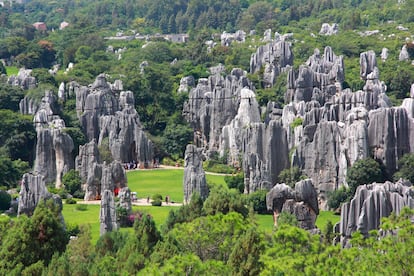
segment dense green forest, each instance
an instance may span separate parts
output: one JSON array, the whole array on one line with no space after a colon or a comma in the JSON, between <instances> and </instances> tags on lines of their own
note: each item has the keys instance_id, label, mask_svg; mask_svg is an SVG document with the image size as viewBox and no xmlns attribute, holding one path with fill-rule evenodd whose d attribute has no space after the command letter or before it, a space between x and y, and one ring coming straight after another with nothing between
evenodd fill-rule
<instances>
[{"instance_id":1,"label":"dense green forest","mask_svg":"<svg viewBox=\"0 0 414 276\"><path fill-rule=\"evenodd\" d=\"M269 28L282 34L293 33L292 43L296 69L312 54L315 48L332 47L336 55L343 55L346 69L343 86L358 91L364 84L359 75L359 54L372 49L378 56L384 47L390 51L388 61L378 63L380 78L388 87L387 94L395 105L408 95L414 79L414 72L411 62L398 60L399 51L405 44L412 60L414 56L412 29L414 25L413 0L398 1L348 0L277 0L273 1L231 0L220 1L216 0L131 0L103 1L71 0L59 1L36 0L21 4L5 2L0 8L0 60L1 83L0 88L0 190L16 188L23 173L29 171L33 164L36 135L32 116L19 114L19 102L26 95L39 101L47 88L57 93L60 82L76 81L83 85L91 84L98 74L107 73L111 82L121 78L125 90L133 91L137 110L144 128L154 143L156 157L181 161L186 144L192 141L192 130L182 116L182 107L188 95L177 91L181 77L192 75L197 80L209 75L208 68L222 63L228 72L235 67L248 71L250 56L262 42L263 32ZM219 190L212 193L204 204L197 199L170 215L164 229L157 228L149 214L136 214L133 231L107 233L94 246L90 240L90 232L86 226L64 226L51 202L40 204L32 217L7 218L2 216L0 220L0 275L110 275L119 274L164 275L229 275L366 274L413 275L414 228L409 219L409 211L383 221L381 233L375 232L367 240L357 233L352 240L353 248L345 249L332 245L332 224L319 235L313 235L296 227L292 217L282 218L273 234L259 232L253 210L246 207L241 195L234 190ZM255 85L258 102L264 107L270 99L283 106L286 87L286 75L281 76L273 88L263 87L263 72L248 75ZM75 101L73 97L59 103L60 112L75 143L75 153L86 140L76 115ZM25 91L6 83L7 75L16 67L31 68L39 87ZM174 43L158 37L149 41L137 39L113 40L104 39L119 33L126 36L183 33L190 35L187 43ZM233 43L229 46L220 46L220 33L243 30L248 34L245 43ZM379 172L371 178L372 166L363 166L349 171L358 186L360 175L371 177L367 181L378 180ZM339 190L332 196L331 207L336 208L356 191L353 185L351 190ZM412 175L413 156L406 156L401 161L401 169L394 177ZM318 35L324 22L339 24L339 33L331 36ZM38 30L32 25L36 22L45 22L48 30ZM212 39L218 44L208 52L206 43ZM60 68L54 75L47 72L55 65ZM359 32L378 30L375 35L363 35ZM140 66L145 60L148 64L143 75ZM65 29L59 29L62 21L70 23ZM391 232L396 229L397 235L385 235ZM73 69L64 71L73 62Z\"/></svg>"}]
</instances>

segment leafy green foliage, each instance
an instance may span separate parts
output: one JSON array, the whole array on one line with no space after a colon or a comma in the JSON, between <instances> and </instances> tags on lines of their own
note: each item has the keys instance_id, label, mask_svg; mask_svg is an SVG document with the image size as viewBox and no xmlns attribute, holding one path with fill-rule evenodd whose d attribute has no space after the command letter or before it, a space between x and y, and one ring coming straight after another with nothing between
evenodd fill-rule
<instances>
[{"instance_id":1,"label":"leafy green foliage","mask_svg":"<svg viewBox=\"0 0 414 276\"><path fill-rule=\"evenodd\" d=\"M248 214L248 208L244 205L244 201L242 197L239 192L233 189L229 189L226 187L219 185L214 185L210 190L209 197L205 200L203 208L207 216L208 215L214 215L220 213L226 214L230 212L237 212L241 214L246 218Z\"/></svg>"},{"instance_id":2,"label":"leafy green foliage","mask_svg":"<svg viewBox=\"0 0 414 276\"><path fill-rule=\"evenodd\" d=\"M259 190L249 194L247 197L247 202L252 206L254 211L260 214L263 214L268 213L266 202L266 197L267 191L265 190Z\"/></svg>"},{"instance_id":3,"label":"leafy green foliage","mask_svg":"<svg viewBox=\"0 0 414 276\"><path fill-rule=\"evenodd\" d=\"M1 211L8 210L10 207L11 199L11 195L5 191L4 190L0 190L0 209Z\"/></svg>"},{"instance_id":4,"label":"leafy green foliage","mask_svg":"<svg viewBox=\"0 0 414 276\"><path fill-rule=\"evenodd\" d=\"M73 170L69 170L62 178L62 181L64 185L66 190L71 194L73 195L77 190L81 189L81 185L82 181L78 171L71 169Z\"/></svg>"},{"instance_id":5,"label":"leafy green foliage","mask_svg":"<svg viewBox=\"0 0 414 276\"><path fill-rule=\"evenodd\" d=\"M28 218L24 216L19 217L15 224L9 231L5 237L0 252L1 259L0 264L0 270L4 272L10 270L19 265L26 267L39 261L44 261L47 265L51 259L54 252L64 252L68 240L61 221L58 216L58 208L51 199L47 202L41 201L36 208L32 217Z\"/></svg>"},{"instance_id":6,"label":"leafy green foliage","mask_svg":"<svg viewBox=\"0 0 414 276\"><path fill-rule=\"evenodd\" d=\"M348 189L344 186L342 186L342 187L336 190L332 191L328 193L328 199L327 203L329 208L332 209L336 209L340 207L341 203L343 203L350 199L350 190Z\"/></svg>"},{"instance_id":7,"label":"leafy green foliage","mask_svg":"<svg viewBox=\"0 0 414 276\"><path fill-rule=\"evenodd\" d=\"M244 174L242 173L238 173L234 175L227 175L224 177L224 181L225 181L229 189L235 189L239 191L241 193L243 193L244 189Z\"/></svg>"},{"instance_id":8,"label":"leafy green foliage","mask_svg":"<svg viewBox=\"0 0 414 276\"><path fill-rule=\"evenodd\" d=\"M162 141L163 147L167 154L175 159L181 158L185 150L186 145L192 141L193 137L193 130L189 127L185 125L177 124L168 124L164 131Z\"/></svg>"},{"instance_id":9,"label":"leafy green foliage","mask_svg":"<svg viewBox=\"0 0 414 276\"><path fill-rule=\"evenodd\" d=\"M414 169L413 171L414 165L414 154L406 154L403 156L398 161L398 165L399 169L398 170L394 175L393 177L394 181L398 181L401 178L407 180L408 180L412 183L414 183Z\"/></svg>"},{"instance_id":10,"label":"leafy green foliage","mask_svg":"<svg viewBox=\"0 0 414 276\"><path fill-rule=\"evenodd\" d=\"M288 185L293 188L294 188L295 184L302 179L306 178L304 177L306 176L302 175L302 171L298 168L300 167L293 166L293 167L282 170L279 175L279 181Z\"/></svg>"},{"instance_id":11,"label":"leafy green foliage","mask_svg":"<svg viewBox=\"0 0 414 276\"><path fill-rule=\"evenodd\" d=\"M351 168L347 171L347 175L346 179L350 190L350 195L352 196L355 194L356 190L359 185L370 184L374 182L381 182L384 180L383 175L380 164L372 158L365 158L367 159L362 159L355 162Z\"/></svg>"},{"instance_id":12,"label":"leafy green foliage","mask_svg":"<svg viewBox=\"0 0 414 276\"><path fill-rule=\"evenodd\" d=\"M19 111L19 103L21 99L23 99L24 95L24 91L19 87L6 84L2 83L0 83L0 109L7 109L11 110L15 112Z\"/></svg>"}]
</instances>

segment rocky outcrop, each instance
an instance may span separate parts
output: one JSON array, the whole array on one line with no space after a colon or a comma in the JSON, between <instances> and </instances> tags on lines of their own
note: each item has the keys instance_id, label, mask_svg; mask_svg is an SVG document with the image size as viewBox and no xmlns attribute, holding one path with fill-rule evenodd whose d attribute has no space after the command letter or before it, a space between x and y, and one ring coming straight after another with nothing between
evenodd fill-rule
<instances>
[{"instance_id":1,"label":"rocky outcrop","mask_svg":"<svg viewBox=\"0 0 414 276\"><path fill-rule=\"evenodd\" d=\"M247 73L240 69L233 69L230 75L224 77L220 74L213 74L207 79L199 79L196 87L189 92L189 100L184 104L183 114L194 130L194 142L197 147L201 147L208 156L210 152L218 152L220 145L220 137L224 126L229 124L233 120L237 113L240 102L240 92L244 88L254 89L251 83L247 78Z\"/></svg>"},{"instance_id":2,"label":"rocky outcrop","mask_svg":"<svg viewBox=\"0 0 414 276\"><path fill-rule=\"evenodd\" d=\"M260 114L260 109L255 97L256 97L255 93L251 89L243 88L240 93L240 103L237 114L231 122L227 125L223 127L220 140L221 140L219 151L221 156L228 155L228 163L236 166L240 166L242 164L238 164L241 152L240 152L242 145L242 133L244 129L253 123L258 123L261 121Z\"/></svg>"},{"instance_id":3,"label":"rocky outcrop","mask_svg":"<svg viewBox=\"0 0 414 276\"><path fill-rule=\"evenodd\" d=\"M96 142L94 140L80 147L79 154L76 159L76 169L79 173L83 184L83 189L85 192L84 200L93 200L101 198L101 193L106 189L113 191L117 187L121 189L127 186L127 180L125 170L121 163L116 160L109 164L101 163L99 152Z\"/></svg>"},{"instance_id":4,"label":"rocky outcrop","mask_svg":"<svg viewBox=\"0 0 414 276\"><path fill-rule=\"evenodd\" d=\"M409 54L407 48L407 47L408 46L404 45L401 50L399 54L399 61L408 61L409 59Z\"/></svg>"},{"instance_id":5,"label":"rocky outcrop","mask_svg":"<svg viewBox=\"0 0 414 276\"><path fill-rule=\"evenodd\" d=\"M338 92L342 90L342 83L344 80L344 65L342 56L336 56L329 45L324 50L323 56L321 56L319 50L315 49L314 53L307 61L305 65L301 65L297 74L293 73L294 72L288 74L288 91L285 100L288 104L292 100L296 102L305 101L318 100L322 105Z\"/></svg>"},{"instance_id":6,"label":"rocky outcrop","mask_svg":"<svg viewBox=\"0 0 414 276\"><path fill-rule=\"evenodd\" d=\"M414 128L413 120L408 117L406 109L402 107L393 108L378 109L370 111L369 116L368 134L369 140L369 146L375 159L380 160L385 167L388 174L392 175L397 168L397 161L406 153L411 152L410 137L410 130Z\"/></svg>"},{"instance_id":7,"label":"rocky outcrop","mask_svg":"<svg viewBox=\"0 0 414 276\"><path fill-rule=\"evenodd\" d=\"M72 138L65 131L65 122L56 114L58 113L56 99L51 91L46 91L39 108L34 117L34 123L36 127L37 136L36 149L36 156L33 171L42 175L43 175L47 183L55 182L55 186L59 189L62 185L62 178L65 173L74 167L72 152L74 148L74 144Z\"/></svg>"},{"instance_id":8,"label":"rocky outcrop","mask_svg":"<svg viewBox=\"0 0 414 276\"><path fill-rule=\"evenodd\" d=\"M32 77L31 74L32 70L28 69L20 68L17 76L14 75L10 76L7 82L11 85L15 86L19 86L24 90L36 88L37 84L35 77Z\"/></svg>"},{"instance_id":9,"label":"rocky outcrop","mask_svg":"<svg viewBox=\"0 0 414 276\"><path fill-rule=\"evenodd\" d=\"M298 221L300 227L307 230L311 230L316 228L315 223L317 216L319 212L317 194L311 179L307 179L296 183L294 190L285 184L277 184L266 194L266 202L268 210L273 211L275 225L277 225L277 219L281 212L286 212L295 215Z\"/></svg>"},{"instance_id":10,"label":"rocky outcrop","mask_svg":"<svg viewBox=\"0 0 414 276\"><path fill-rule=\"evenodd\" d=\"M359 231L365 236L368 236L370 230L379 229L381 218L387 217L392 213L398 216L401 210L405 207L414 208L414 192L412 188L411 183L400 181L396 183L387 182L385 183L375 183L366 185L362 185L358 187L354 196L351 201L343 204L341 208L341 219L339 223L339 231L341 235L341 242L343 246L346 246L348 240L354 232Z\"/></svg>"},{"instance_id":11,"label":"rocky outcrop","mask_svg":"<svg viewBox=\"0 0 414 276\"><path fill-rule=\"evenodd\" d=\"M36 207L41 200L47 200L52 198L55 203L59 208L60 213L62 209L62 203L61 198L57 195L52 194L47 191L45 180L43 176L39 174L25 173L22 178L21 187L19 195L18 208L18 215L27 214L25 215L31 216L33 213Z\"/></svg>"},{"instance_id":12,"label":"rocky outcrop","mask_svg":"<svg viewBox=\"0 0 414 276\"><path fill-rule=\"evenodd\" d=\"M187 76L180 79L180 85L177 91L179 93L186 93L190 92L190 91L195 85L195 81L193 76Z\"/></svg>"},{"instance_id":13,"label":"rocky outcrop","mask_svg":"<svg viewBox=\"0 0 414 276\"><path fill-rule=\"evenodd\" d=\"M323 35L327 35L328 36L337 34L339 30L339 25L335 23L334 22L331 26L329 23L323 23L320 30L319 34Z\"/></svg>"},{"instance_id":14,"label":"rocky outcrop","mask_svg":"<svg viewBox=\"0 0 414 276\"><path fill-rule=\"evenodd\" d=\"M184 203L189 203L193 194L198 193L203 200L207 198L209 191L207 185L204 171L202 165L202 158L200 153L194 145L189 144L186 148L185 154L184 175L183 181L184 195Z\"/></svg>"},{"instance_id":15,"label":"rocky outcrop","mask_svg":"<svg viewBox=\"0 0 414 276\"><path fill-rule=\"evenodd\" d=\"M274 184L278 180L278 176L281 171L289 166L288 148L286 131L283 127L281 121L277 120L271 120L268 124L260 123L254 123L246 127L243 132L242 137L243 167L245 175L245 193L250 193L262 189L269 190Z\"/></svg>"},{"instance_id":16,"label":"rocky outcrop","mask_svg":"<svg viewBox=\"0 0 414 276\"><path fill-rule=\"evenodd\" d=\"M101 202L100 215L100 234L101 236L108 232L115 231L118 229L118 228L115 205L113 191L109 190L104 190L102 194Z\"/></svg>"},{"instance_id":17,"label":"rocky outcrop","mask_svg":"<svg viewBox=\"0 0 414 276\"><path fill-rule=\"evenodd\" d=\"M80 86L75 83L71 83L69 90L73 89L76 95L76 105L78 112L78 117L82 127L89 141L96 139L99 146L105 138L108 138L109 148L114 159L123 162L130 162L134 161L140 164L141 167L151 167L153 163L153 145L144 132L137 113L135 109L135 101L132 91L122 91L116 90L122 87L122 84L112 85L106 81L106 76L102 74L96 78L94 83L89 87ZM119 92L119 100L116 98Z\"/></svg>"},{"instance_id":18,"label":"rocky outcrop","mask_svg":"<svg viewBox=\"0 0 414 276\"><path fill-rule=\"evenodd\" d=\"M274 40L265 45L261 46L257 49L256 53L252 54L250 61L250 73L255 73L259 72L263 67L264 69L263 77L264 83L264 87L272 87L275 83L279 75L284 72L293 65L293 54L290 43L283 40Z\"/></svg>"},{"instance_id":19,"label":"rocky outcrop","mask_svg":"<svg viewBox=\"0 0 414 276\"><path fill-rule=\"evenodd\" d=\"M121 188L118 195L119 199L119 201L118 206L126 210L127 214L130 214L132 210L131 197L131 191L128 187L124 187L122 188Z\"/></svg>"}]
</instances>

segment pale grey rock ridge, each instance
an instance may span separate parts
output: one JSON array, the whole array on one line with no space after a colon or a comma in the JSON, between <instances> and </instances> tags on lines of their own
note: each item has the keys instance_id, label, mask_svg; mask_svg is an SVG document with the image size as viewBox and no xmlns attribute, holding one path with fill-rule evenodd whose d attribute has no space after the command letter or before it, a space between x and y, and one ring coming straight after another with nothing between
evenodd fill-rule
<instances>
[{"instance_id":1,"label":"pale grey rock ridge","mask_svg":"<svg viewBox=\"0 0 414 276\"><path fill-rule=\"evenodd\" d=\"M51 91L46 91L38 109L34 117L34 122L37 134L36 149L36 155L33 168L34 172L43 175L47 183L55 182L55 186L58 188L62 188L62 178L65 173L74 168L74 162L72 152L74 148L74 144L72 138L65 131L65 123L57 114L58 113L56 98Z\"/></svg>"},{"instance_id":2,"label":"pale grey rock ridge","mask_svg":"<svg viewBox=\"0 0 414 276\"><path fill-rule=\"evenodd\" d=\"M290 43L283 40L278 41L274 40L265 45L258 47L256 53L252 54L250 61L250 73L257 73L263 68L265 68L263 78L265 87L272 87L275 83L279 75L283 72L287 71L293 64L293 54Z\"/></svg>"},{"instance_id":3,"label":"pale grey rock ridge","mask_svg":"<svg viewBox=\"0 0 414 276\"><path fill-rule=\"evenodd\" d=\"M401 210L405 207L414 208L414 193L410 182L405 182L401 180L395 183L388 182L382 183L374 183L359 186L353 198L350 202L344 203L341 208L341 219L339 223L339 232L341 236L341 242L343 246L346 246L348 240L354 232L359 231L365 236L368 236L370 230L377 229L379 228L381 218L389 216L392 212L398 216Z\"/></svg>"},{"instance_id":4,"label":"pale grey rock ridge","mask_svg":"<svg viewBox=\"0 0 414 276\"><path fill-rule=\"evenodd\" d=\"M203 148L204 153L207 155L212 152L218 152L220 145L220 137L224 126L229 124L237 114L240 103L240 93L243 88L255 89L247 77L247 72L236 68L232 70L230 75L224 76L220 74L211 75L208 79L199 79L196 87L189 92L189 100L184 104L183 115L190 124L194 131L194 142L197 147Z\"/></svg>"},{"instance_id":5,"label":"pale grey rock ridge","mask_svg":"<svg viewBox=\"0 0 414 276\"><path fill-rule=\"evenodd\" d=\"M100 215L100 234L101 236L108 232L115 231L118 229L118 226L116 214L115 203L114 198L113 191L107 189L103 191L101 200Z\"/></svg>"},{"instance_id":6,"label":"pale grey rock ridge","mask_svg":"<svg viewBox=\"0 0 414 276\"><path fill-rule=\"evenodd\" d=\"M316 228L315 223L319 210L317 197L317 193L314 187L311 179L298 181L295 185L295 190L285 184L277 184L267 193L266 198L267 209L273 212L275 225L277 225L277 219L281 212L287 212L294 215L297 219L300 227L307 230L311 230Z\"/></svg>"},{"instance_id":7,"label":"pale grey rock ridge","mask_svg":"<svg viewBox=\"0 0 414 276\"><path fill-rule=\"evenodd\" d=\"M186 148L185 154L184 175L183 181L184 197L184 203L189 203L193 194L198 193L203 201L208 197L209 191L207 185L204 171L202 165L202 157L199 150L197 149L195 145L189 144Z\"/></svg>"},{"instance_id":8,"label":"pale grey rock ridge","mask_svg":"<svg viewBox=\"0 0 414 276\"><path fill-rule=\"evenodd\" d=\"M37 84L35 77L31 76L31 74L32 70L30 69L20 68L18 73L17 76L13 75L8 78L8 84L15 86L19 86L24 90L36 88Z\"/></svg>"},{"instance_id":9,"label":"pale grey rock ridge","mask_svg":"<svg viewBox=\"0 0 414 276\"><path fill-rule=\"evenodd\" d=\"M45 180L42 175L30 173L27 173L22 176L21 189L19 194L18 211L18 215L26 214L30 217L41 200L47 200L52 198L54 202L59 208L60 213L62 209L62 203L61 198L57 195L52 194L47 190Z\"/></svg>"}]
</instances>

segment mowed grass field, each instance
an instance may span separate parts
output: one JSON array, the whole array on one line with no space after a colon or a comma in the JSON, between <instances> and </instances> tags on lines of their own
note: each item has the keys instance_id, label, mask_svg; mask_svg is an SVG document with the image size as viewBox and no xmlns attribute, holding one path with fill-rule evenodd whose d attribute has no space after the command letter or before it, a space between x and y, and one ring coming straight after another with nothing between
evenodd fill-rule
<instances>
[{"instance_id":1,"label":"mowed grass field","mask_svg":"<svg viewBox=\"0 0 414 276\"><path fill-rule=\"evenodd\" d=\"M164 197L168 194L173 202L183 202L183 187L182 183L184 173L182 169L155 169L153 170L136 170L127 172L128 185L133 192L137 192L138 198L146 198L155 194L160 194ZM92 204L88 205L86 210L82 211L76 209L77 204L71 205L64 204L63 209L63 215L67 224L91 224L92 243L96 243L99 237L99 230L100 224L99 219L100 205ZM133 206L133 210L148 213L152 215L158 228L163 225L170 211L180 207L168 206L164 205L160 207L146 206ZM316 224L322 231L329 219L334 224L339 221L340 217L329 211L321 211L317 219ZM266 215L256 215L257 221L260 229L267 233L272 233L273 229L273 216L270 214ZM221 185L225 185L224 175L218 175L206 174L207 182L212 184ZM122 228L121 231L133 231L130 229Z\"/></svg>"}]
</instances>

